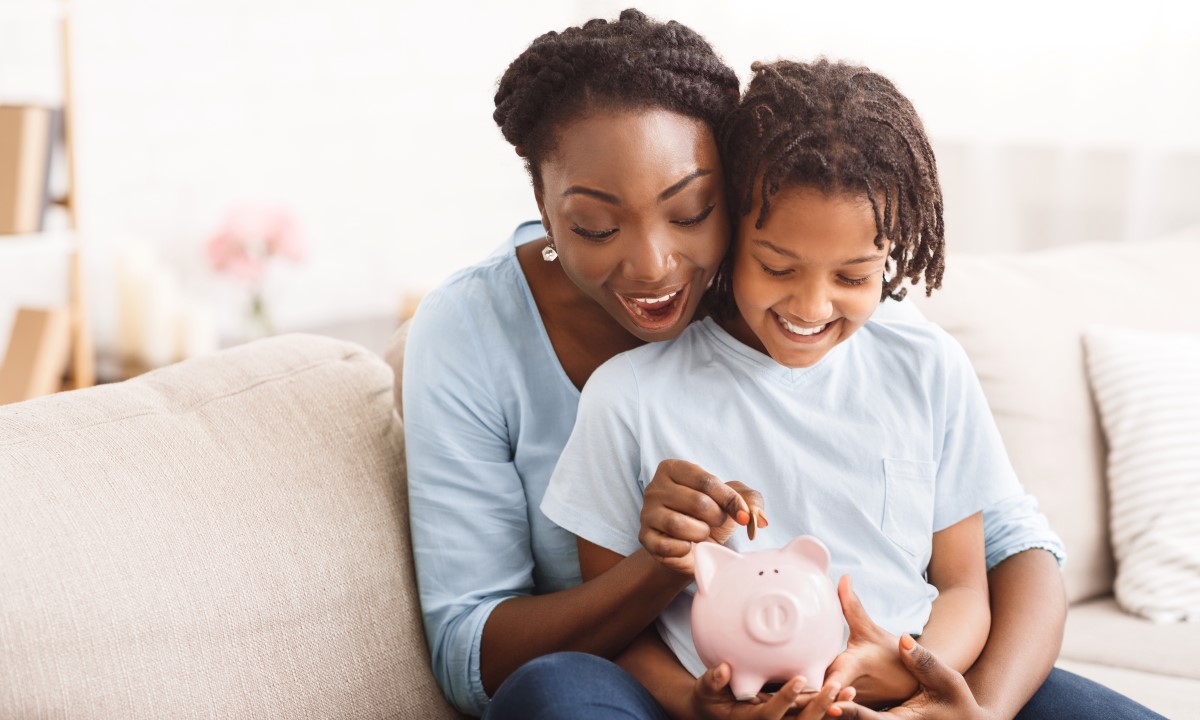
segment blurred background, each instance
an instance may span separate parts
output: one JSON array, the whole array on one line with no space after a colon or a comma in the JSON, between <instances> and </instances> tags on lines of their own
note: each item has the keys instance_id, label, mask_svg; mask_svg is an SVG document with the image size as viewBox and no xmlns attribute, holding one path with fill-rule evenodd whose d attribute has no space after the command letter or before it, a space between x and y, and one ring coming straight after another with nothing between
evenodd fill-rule
<instances>
[{"instance_id":1,"label":"blurred background","mask_svg":"<svg viewBox=\"0 0 1200 720\"><path fill-rule=\"evenodd\" d=\"M62 304L70 286L66 254L80 249L83 298L104 381L129 372L103 360L134 356L147 367L267 332L305 330L343 334L381 351L397 320L423 292L495 248L520 221L537 217L522 164L491 121L494 86L510 61L537 35L596 17L615 17L630 0L408 3L379 0L0 0L0 105L63 106L65 69L72 89L74 183L68 180L61 151L48 164L47 194L71 195L77 227L64 209L50 206L32 232L0 235L0 358L20 307ZM893 79L923 117L940 163L951 252L1010 252L1078 242L1137 242L1200 222L1200 10L1186 2L899 2L815 3L792 0L700 3L644 0L637 6L658 19L678 19L704 34L745 80L752 60L825 56L863 63ZM68 66L64 66L59 20L66 13L71 23ZM249 267L229 261L241 241L252 244Z\"/></svg>"}]
</instances>

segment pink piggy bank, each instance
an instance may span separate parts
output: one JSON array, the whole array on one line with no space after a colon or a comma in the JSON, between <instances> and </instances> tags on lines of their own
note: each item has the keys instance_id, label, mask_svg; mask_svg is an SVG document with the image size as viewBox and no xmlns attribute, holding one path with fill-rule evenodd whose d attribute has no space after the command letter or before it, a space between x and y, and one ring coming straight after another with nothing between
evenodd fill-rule
<instances>
[{"instance_id":1,"label":"pink piggy bank","mask_svg":"<svg viewBox=\"0 0 1200 720\"><path fill-rule=\"evenodd\" d=\"M730 687L737 700L753 699L768 681L784 682L801 674L813 690L820 686L827 668L843 647L844 619L835 588L828 575L830 556L825 544L808 535L797 537L783 548L743 554L709 541L695 546L695 576L698 590L692 604L692 631L697 654L709 669L727 661L732 669Z\"/></svg>"}]
</instances>

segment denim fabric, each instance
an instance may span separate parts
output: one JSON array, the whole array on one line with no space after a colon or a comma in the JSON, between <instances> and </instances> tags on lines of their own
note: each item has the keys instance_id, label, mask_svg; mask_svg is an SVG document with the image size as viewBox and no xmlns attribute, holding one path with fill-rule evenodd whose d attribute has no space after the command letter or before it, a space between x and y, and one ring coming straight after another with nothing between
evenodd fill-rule
<instances>
[{"instance_id":1,"label":"denim fabric","mask_svg":"<svg viewBox=\"0 0 1200 720\"><path fill-rule=\"evenodd\" d=\"M575 652L560 652L538 658L523 665L500 686L484 714L484 720L605 720L609 719L668 720L664 711L641 684L617 665L601 657Z\"/></svg>"},{"instance_id":2,"label":"denim fabric","mask_svg":"<svg viewBox=\"0 0 1200 720\"><path fill-rule=\"evenodd\" d=\"M1163 716L1100 684L1065 670L1054 668L1041 687L1018 714L1014 720L1167 720Z\"/></svg>"}]
</instances>

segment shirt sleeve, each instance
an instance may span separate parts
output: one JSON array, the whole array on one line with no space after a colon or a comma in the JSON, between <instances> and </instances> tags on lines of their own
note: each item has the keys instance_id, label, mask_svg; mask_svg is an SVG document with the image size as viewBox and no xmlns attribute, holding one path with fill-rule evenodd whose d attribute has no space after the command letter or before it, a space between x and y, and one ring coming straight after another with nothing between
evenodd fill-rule
<instances>
[{"instance_id":1,"label":"shirt sleeve","mask_svg":"<svg viewBox=\"0 0 1200 720\"><path fill-rule=\"evenodd\" d=\"M936 533L1003 499L1019 494L1021 489L978 379L962 346L945 332L938 329L938 335L942 338L944 378L944 435L937 468L937 496L933 528Z\"/></svg>"},{"instance_id":2,"label":"shirt sleeve","mask_svg":"<svg viewBox=\"0 0 1200 720\"><path fill-rule=\"evenodd\" d=\"M995 566L1012 556L1030 549L1042 549L1051 553L1056 559L1060 567L1065 564L1067 557L1062 541L1052 529L1045 515L1039 512L1036 499L1029 493L1023 492L993 504L984 510L983 517L987 568L990 572Z\"/></svg>"},{"instance_id":3,"label":"shirt sleeve","mask_svg":"<svg viewBox=\"0 0 1200 720\"><path fill-rule=\"evenodd\" d=\"M411 535L419 593L434 675L451 702L461 711L480 716L488 701L481 679L480 646L483 628L492 610L505 599L531 593L533 564L527 504L522 481L514 466L504 413L496 398L488 360L466 306L471 296L441 290L425 298L409 329L403 372L403 400Z\"/></svg>"},{"instance_id":4,"label":"shirt sleeve","mask_svg":"<svg viewBox=\"0 0 1200 720\"><path fill-rule=\"evenodd\" d=\"M641 547L638 537L643 496L640 474L641 456L638 434L638 392L633 367L626 355L618 355L596 370L582 391L575 426L555 469L541 504L541 510L550 520L579 537L624 556L631 554Z\"/></svg>"}]
</instances>

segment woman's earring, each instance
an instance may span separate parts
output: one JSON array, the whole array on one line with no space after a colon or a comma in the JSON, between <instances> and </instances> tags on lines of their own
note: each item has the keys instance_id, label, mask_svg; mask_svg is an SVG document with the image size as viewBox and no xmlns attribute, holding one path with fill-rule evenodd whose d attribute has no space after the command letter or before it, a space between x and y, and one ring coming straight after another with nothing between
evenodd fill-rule
<instances>
[{"instance_id":1,"label":"woman's earring","mask_svg":"<svg viewBox=\"0 0 1200 720\"><path fill-rule=\"evenodd\" d=\"M542 249L541 254L544 261L551 262L555 261L557 259L558 255L554 242L553 234L549 233L546 234L547 242L546 246Z\"/></svg>"}]
</instances>

